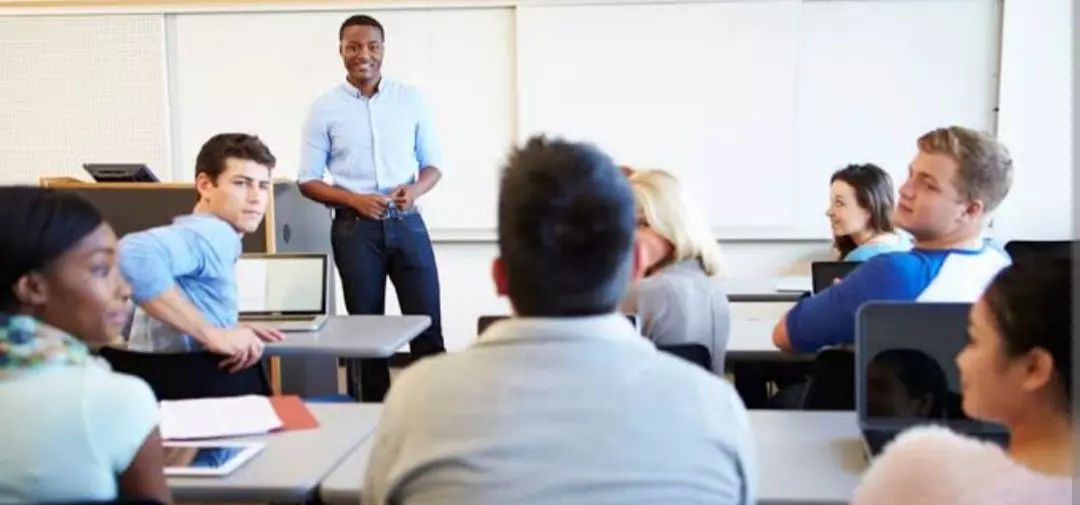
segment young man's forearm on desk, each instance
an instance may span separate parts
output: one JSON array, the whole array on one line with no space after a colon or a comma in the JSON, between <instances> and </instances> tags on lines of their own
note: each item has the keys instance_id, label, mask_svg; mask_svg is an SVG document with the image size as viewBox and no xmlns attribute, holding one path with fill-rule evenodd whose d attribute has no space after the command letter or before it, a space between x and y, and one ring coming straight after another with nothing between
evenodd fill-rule
<instances>
[{"instance_id":1,"label":"young man's forearm on desk","mask_svg":"<svg viewBox=\"0 0 1080 505\"><path fill-rule=\"evenodd\" d=\"M173 286L154 298L142 302L140 306L147 314L156 319L169 325L185 334L189 335L201 344L206 345L210 334L215 328L208 322L202 314L180 291L177 287Z\"/></svg>"}]
</instances>

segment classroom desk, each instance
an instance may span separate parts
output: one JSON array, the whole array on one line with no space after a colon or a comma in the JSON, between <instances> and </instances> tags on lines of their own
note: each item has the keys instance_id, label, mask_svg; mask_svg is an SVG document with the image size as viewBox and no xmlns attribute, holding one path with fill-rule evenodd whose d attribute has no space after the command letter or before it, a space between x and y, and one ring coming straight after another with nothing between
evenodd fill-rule
<instances>
[{"instance_id":1,"label":"classroom desk","mask_svg":"<svg viewBox=\"0 0 1080 505\"><path fill-rule=\"evenodd\" d=\"M815 355L794 354L780 351L772 342L772 332L779 318L763 317L741 317L737 314L733 314L728 344L725 356L727 362L731 363L746 362L802 362L811 361Z\"/></svg>"},{"instance_id":2,"label":"classroom desk","mask_svg":"<svg viewBox=\"0 0 1080 505\"><path fill-rule=\"evenodd\" d=\"M324 326L317 332L288 332L284 341L266 344L264 352L267 356L303 356L305 359L293 359L285 366L289 366L291 375L298 377L303 385L302 389L283 391L287 394L296 394L309 397L336 394L338 381L337 370L338 358L359 359L358 366L388 368L390 358L396 351L416 337L430 326L432 320L425 315L385 316L357 316L330 316ZM357 385L355 394L361 402L380 402L387 390L376 385L368 386L362 383Z\"/></svg>"},{"instance_id":3,"label":"classroom desk","mask_svg":"<svg viewBox=\"0 0 1080 505\"><path fill-rule=\"evenodd\" d=\"M419 335L431 325L430 317L423 315L391 316L355 316L330 316L324 326L318 332L294 332L286 333L286 339L280 342L266 344L264 352L268 355L328 355L343 358L389 358L400 348Z\"/></svg>"},{"instance_id":4,"label":"classroom desk","mask_svg":"<svg viewBox=\"0 0 1080 505\"><path fill-rule=\"evenodd\" d=\"M354 449L323 481L319 487L319 497L322 502L328 505L360 505L360 496L370 454L373 448L375 437L370 436Z\"/></svg>"},{"instance_id":5,"label":"classroom desk","mask_svg":"<svg viewBox=\"0 0 1080 505\"><path fill-rule=\"evenodd\" d=\"M827 412L754 410L749 413L756 440L759 474L758 505L839 505L848 503L867 465L855 412Z\"/></svg>"},{"instance_id":6,"label":"classroom desk","mask_svg":"<svg viewBox=\"0 0 1080 505\"><path fill-rule=\"evenodd\" d=\"M320 483L353 449L370 436L378 422L381 406L358 404L308 404L320 424L320 428L235 439L249 441L264 441L267 445L258 455L227 477L218 478L169 477L167 481L176 502L233 502L302 503L313 497Z\"/></svg>"},{"instance_id":7,"label":"classroom desk","mask_svg":"<svg viewBox=\"0 0 1080 505\"><path fill-rule=\"evenodd\" d=\"M838 505L848 503L860 476L867 467L854 412L750 411L750 420L755 436L758 455L758 505ZM359 497L374 437L368 437L320 484L319 493L321 500L330 505L359 505Z\"/></svg>"},{"instance_id":8,"label":"classroom desk","mask_svg":"<svg viewBox=\"0 0 1080 505\"><path fill-rule=\"evenodd\" d=\"M721 280L730 302L795 302L803 295L804 291L781 291L777 289L781 285L805 285L805 292L809 292L811 288L809 277L800 277L729 278Z\"/></svg>"}]
</instances>

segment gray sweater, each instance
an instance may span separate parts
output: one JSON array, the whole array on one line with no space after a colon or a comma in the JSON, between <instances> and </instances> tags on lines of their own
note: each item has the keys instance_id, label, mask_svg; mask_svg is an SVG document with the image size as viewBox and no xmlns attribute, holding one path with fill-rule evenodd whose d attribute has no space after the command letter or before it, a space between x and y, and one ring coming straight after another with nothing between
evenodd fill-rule
<instances>
[{"instance_id":1,"label":"gray sweater","mask_svg":"<svg viewBox=\"0 0 1080 505\"><path fill-rule=\"evenodd\" d=\"M638 282L630 289L623 305L624 312L638 314L643 334L658 346L695 343L704 345L712 353L712 371L717 374L723 374L725 354L729 338L731 322L730 307L727 295L718 279L708 277L696 260L687 260L669 265Z\"/></svg>"},{"instance_id":2,"label":"gray sweater","mask_svg":"<svg viewBox=\"0 0 1080 505\"><path fill-rule=\"evenodd\" d=\"M372 451L361 497L363 505L521 505L687 504L754 505L757 478L753 439L744 405L728 382L658 350L639 335L625 318L614 315L559 319L510 319L494 324L468 350L423 360L401 373L388 394Z\"/></svg>"}]
</instances>

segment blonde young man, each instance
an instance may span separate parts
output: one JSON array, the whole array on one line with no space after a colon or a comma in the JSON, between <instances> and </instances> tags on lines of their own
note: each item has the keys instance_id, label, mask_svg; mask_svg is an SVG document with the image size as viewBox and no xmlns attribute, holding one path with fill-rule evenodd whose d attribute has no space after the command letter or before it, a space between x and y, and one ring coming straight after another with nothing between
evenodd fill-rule
<instances>
[{"instance_id":1,"label":"blonde young man","mask_svg":"<svg viewBox=\"0 0 1080 505\"><path fill-rule=\"evenodd\" d=\"M961 127L954 126L931 131L917 140L918 152L910 166L908 178L901 186L894 218L895 224L912 235L915 244L911 251L885 254L871 258L842 281L819 294L801 301L786 314L772 332L774 344L781 350L806 353L815 352L823 347L853 342L856 312L863 303L874 300L945 302L974 302L999 271L1011 263L1006 253L984 241L983 231L991 214L1008 194L1012 177L1012 160L1006 147L990 135Z\"/></svg>"}]
</instances>

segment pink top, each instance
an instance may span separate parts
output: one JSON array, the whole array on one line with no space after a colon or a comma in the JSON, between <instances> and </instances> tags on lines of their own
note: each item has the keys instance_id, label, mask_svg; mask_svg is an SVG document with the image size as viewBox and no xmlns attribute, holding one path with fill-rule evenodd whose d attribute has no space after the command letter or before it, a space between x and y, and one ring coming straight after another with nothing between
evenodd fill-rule
<instances>
[{"instance_id":1,"label":"pink top","mask_svg":"<svg viewBox=\"0 0 1080 505\"><path fill-rule=\"evenodd\" d=\"M1049 476L1037 473L1013 461L999 446L960 435L942 427L919 427L904 432L877 458L865 474L852 502L853 505L1072 505L1072 477Z\"/></svg>"}]
</instances>

